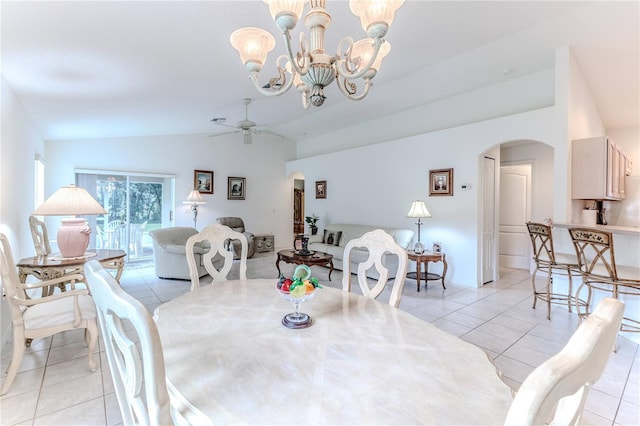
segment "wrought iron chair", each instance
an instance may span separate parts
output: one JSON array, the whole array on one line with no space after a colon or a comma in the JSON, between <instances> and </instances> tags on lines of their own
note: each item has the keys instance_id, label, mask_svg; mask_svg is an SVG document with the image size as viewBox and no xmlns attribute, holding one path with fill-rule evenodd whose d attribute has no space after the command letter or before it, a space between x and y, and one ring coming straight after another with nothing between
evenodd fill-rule
<instances>
[{"instance_id":1,"label":"wrought iron chair","mask_svg":"<svg viewBox=\"0 0 640 426\"><path fill-rule=\"evenodd\" d=\"M570 228L569 231L578 259L583 280L576 293L577 298L583 290L588 291L584 306L578 306L578 315L581 320L589 316L591 304L594 300L594 290L603 292L607 295L614 298L640 296L640 268L616 265L613 240L613 234L609 232L590 228ZM619 331L640 332L640 318L624 317Z\"/></svg>"},{"instance_id":2,"label":"wrought iron chair","mask_svg":"<svg viewBox=\"0 0 640 426\"><path fill-rule=\"evenodd\" d=\"M200 282L198 270L198 265L194 251L197 245L203 250L209 250L200 254L202 263L214 282L219 281L226 281L234 260L234 252L228 250L228 240L239 240L241 247L240 255L239 276L240 279L246 279L248 242L243 233L235 231L227 226L218 224L213 224L205 228L197 234L190 237L187 241L185 250L188 264L191 282L191 291L197 290L200 286ZM219 262L222 257L222 264Z\"/></svg>"},{"instance_id":3,"label":"wrought iron chair","mask_svg":"<svg viewBox=\"0 0 640 426\"><path fill-rule=\"evenodd\" d=\"M573 275L580 276L578 260L574 254L556 253L554 249L551 226L541 223L536 223L528 222L527 226L533 249L533 259L536 266L531 276L531 283L534 295L532 308L536 308L537 301L540 300L547 304L547 319L550 320L551 314L551 304L558 304L566 305L569 312L572 312L572 305L579 304L584 307L585 302L575 298L573 291ZM566 293L554 292L553 285L553 275L568 276L568 287ZM546 272L546 284L543 289L536 288L536 276L538 271Z\"/></svg>"},{"instance_id":4,"label":"wrought iron chair","mask_svg":"<svg viewBox=\"0 0 640 426\"><path fill-rule=\"evenodd\" d=\"M358 262L357 275L358 282L364 296L373 298L377 298L385 289L389 275L389 269L383 265L383 254L388 253L398 256L398 266L390 296L389 304L397 308L399 306L408 268L408 256L405 250L396 243L392 236L381 229L377 229L366 233L359 238L350 240L345 246L343 260L343 291L351 291L351 264L354 260ZM367 271L374 266L379 274L376 284L371 288L367 281ZM363 259L352 259L352 251L355 247L368 249L368 255Z\"/></svg>"}]
</instances>

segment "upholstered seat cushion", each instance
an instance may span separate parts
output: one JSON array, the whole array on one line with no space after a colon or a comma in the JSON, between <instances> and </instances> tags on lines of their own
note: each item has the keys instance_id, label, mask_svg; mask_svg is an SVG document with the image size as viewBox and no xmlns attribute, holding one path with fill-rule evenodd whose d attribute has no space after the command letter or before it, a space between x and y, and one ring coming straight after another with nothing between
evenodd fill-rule
<instances>
[{"instance_id":1,"label":"upholstered seat cushion","mask_svg":"<svg viewBox=\"0 0 640 426\"><path fill-rule=\"evenodd\" d=\"M65 324L73 323L74 319L74 309L73 305L75 297L65 297L60 299L47 302L48 303L29 306L23 316L26 331L32 329L52 327ZM91 296L81 294L78 298L78 302L83 320L96 318L96 312L95 305Z\"/></svg>"}]
</instances>

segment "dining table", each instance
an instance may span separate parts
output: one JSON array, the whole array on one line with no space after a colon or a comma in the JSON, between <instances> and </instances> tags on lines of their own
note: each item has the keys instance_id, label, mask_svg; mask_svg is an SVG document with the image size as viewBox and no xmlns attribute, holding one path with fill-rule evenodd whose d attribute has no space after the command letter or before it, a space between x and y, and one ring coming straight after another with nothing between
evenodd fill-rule
<instances>
[{"instance_id":1,"label":"dining table","mask_svg":"<svg viewBox=\"0 0 640 426\"><path fill-rule=\"evenodd\" d=\"M501 380L499 372L483 350L404 311L360 294L327 287L316 289L312 298L301 304L300 311L308 314L313 322L309 328L291 329L282 325L282 317L294 310L294 304L279 295L275 279L249 279L217 282L180 296L157 307L154 314L163 349L167 385L172 405L193 423L210 424L441 424L454 425L503 424L512 400L512 390Z\"/></svg>"}]
</instances>

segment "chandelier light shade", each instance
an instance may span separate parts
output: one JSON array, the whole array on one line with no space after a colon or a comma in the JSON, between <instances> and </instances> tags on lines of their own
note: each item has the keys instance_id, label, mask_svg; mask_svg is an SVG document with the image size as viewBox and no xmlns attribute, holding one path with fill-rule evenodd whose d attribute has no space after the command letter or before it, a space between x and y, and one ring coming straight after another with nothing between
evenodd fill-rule
<instances>
[{"instance_id":1,"label":"chandelier light shade","mask_svg":"<svg viewBox=\"0 0 640 426\"><path fill-rule=\"evenodd\" d=\"M272 17L283 35L287 53L278 57L276 61L277 73L266 85L260 83L259 74L267 58L268 53L275 47L275 40L267 31L253 27L242 28L233 32L230 38L231 45L239 52L241 60L248 72L257 90L267 96L280 95L294 85L301 94L304 107L320 106L325 102L324 88L336 80L340 91L350 100L361 100L368 94L372 80L380 68L382 60L390 51L390 46L384 39L398 9L405 0L350 0L350 11L360 18L362 26L368 37L355 42L352 37L345 37L339 44L335 55L327 54L325 50L325 32L332 20L331 15L325 9L326 0L264 0L268 5ZM304 31L300 35L300 50L294 54L291 44L291 32L296 26L302 15L304 7L308 1L310 9L304 18L304 23L309 32L309 41ZM363 85L359 88L356 82L361 80Z\"/></svg>"},{"instance_id":2,"label":"chandelier light shade","mask_svg":"<svg viewBox=\"0 0 640 426\"><path fill-rule=\"evenodd\" d=\"M193 188L190 192L187 198L182 204L190 204L193 217L194 228L197 228L197 218L200 206L206 204L201 195L199 191Z\"/></svg>"},{"instance_id":3,"label":"chandelier light shade","mask_svg":"<svg viewBox=\"0 0 640 426\"><path fill-rule=\"evenodd\" d=\"M417 200L412 203L410 210L407 214L407 217L414 218L418 219L416 223L418 226L418 239L414 247L414 252L420 254L424 252L425 248L419 239L421 238L420 231L422 223L420 218L430 218L432 217L430 213L427 208L426 204L422 200Z\"/></svg>"},{"instance_id":4,"label":"chandelier light shade","mask_svg":"<svg viewBox=\"0 0 640 426\"><path fill-rule=\"evenodd\" d=\"M74 185L68 185L61 188L53 194L32 213L32 215L41 216L64 216L87 215L95 215L106 214L107 212L84 188L77 187ZM84 255L89 243L91 229L84 218L66 218L61 220L61 226L58 231L57 238L58 247L63 258L71 258L80 257Z\"/></svg>"}]
</instances>

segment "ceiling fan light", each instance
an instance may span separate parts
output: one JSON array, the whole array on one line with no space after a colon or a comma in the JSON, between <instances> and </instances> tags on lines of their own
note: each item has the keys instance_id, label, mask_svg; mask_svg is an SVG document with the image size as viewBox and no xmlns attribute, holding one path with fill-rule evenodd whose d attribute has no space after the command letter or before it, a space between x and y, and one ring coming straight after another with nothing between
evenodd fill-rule
<instances>
[{"instance_id":1,"label":"ceiling fan light","mask_svg":"<svg viewBox=\"0 0 640 426\"><path fill-rule=\"evenodd\" d=\"M243 132L243 140L244 144L251 144L252 142L252 137L251 133L249 129L243 129L242 134Z\"/></svg>"},{"instance_id":2,"label":"ceiling fan light","mask_svg":"<svg viewBox=\"0 0 640 426\"><path fill-rule=\"evenodd\" d=\"M362 27L370 37L377 38L383 37L393 21L395 13L403 4L405 0L350 0L350 9L352 13L360 18Z\"/></svg>"},{"instance_id":3,"label":"ceiling fan light","mask_svg":"<svg viewBox=\"0 0 640 426\"><path fill-rule=\"evenodd\" d=\"M275 46L275 39L270 33L260 28L252 27L244 27L233 32L230 37L230 43L239 53L241 60L250 71L259 71L266 60L268 54Z\"/></svg>"}]
</instances>

